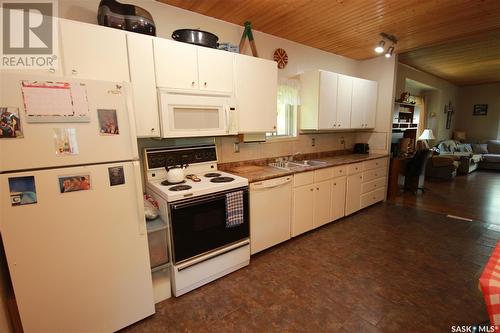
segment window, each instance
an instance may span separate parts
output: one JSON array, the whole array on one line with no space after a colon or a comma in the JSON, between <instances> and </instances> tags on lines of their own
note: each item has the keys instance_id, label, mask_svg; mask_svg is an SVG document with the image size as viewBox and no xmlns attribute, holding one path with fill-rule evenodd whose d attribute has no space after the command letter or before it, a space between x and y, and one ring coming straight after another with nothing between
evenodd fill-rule
<instances>
[{"instance_id":1,"label":"window","mask_svg":"<svg viewBox=\"0 0 500 333\"><path fill-rule=\"evenodd\" d=\"M277 126L275 132L267 133L266 134L267 139L277 138L295 137L297 134L297 108L299 104L299 84L297 80L283 80L278 87L277 110Z\"/></svg>"}]
</instances>

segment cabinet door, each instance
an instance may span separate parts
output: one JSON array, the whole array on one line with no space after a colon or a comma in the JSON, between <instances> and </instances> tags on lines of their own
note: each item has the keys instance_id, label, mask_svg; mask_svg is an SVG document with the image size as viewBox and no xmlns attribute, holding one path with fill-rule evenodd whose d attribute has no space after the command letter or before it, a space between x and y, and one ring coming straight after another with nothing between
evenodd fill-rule
<instances>
[{"instance_id":1,"label":"cabinet door","mask_svg":"<svg viewBox=\"0 0 500 333\"><path fill-rule=\"evenodd\" d=\"M63 67L65 75L81 78L116 82L129 81L129 72L127 54L126 36L125 32L116 29L90 24L60 19L60 25L61 43L60 47L63 58Z\"/></svg>"},{"instance_id":2,"label":"cabinet door","mask_svg":"<svg viewBox=\"0 0 500 333\"><path fill-rule=\"evenodd\" d=\"M351 128L375 128L375 119L377 95L377 83L373 81L358 78L354 78L352 93L352 105Z\"/></svg>"},{"instance_id":3,"label":"cabinet door","mask_svg":"<svg viewBox=\"0 0 500 333\"><path fill-rule=\"evenodd\" d=\"M319 87L320 90L319 95L319 102L318 129L331 129L337 127L336 123L337 119L337 92L338 74L324 71L320 71L319 80L320 80Z\"/></svg>"},{"instance_id":4,"label":"cabinet door","mask_svg":"<svg viewBox=\"0 0 500 333\"><path fill-rule=\"evenodd\" d=\"M375 128L376 113L377 109L378 91L378 83L374 81L367 81L366 86L365 94L366 98L365 119L366 128Z\"/></svg>"},{"instance_id":5,"label":"cabinet door","mask_svg":"<svg viewBox=\"0 0 500 333\"><path fill-rule=\"evenodd\" d=\"M276 130L277 120L277 67L276 62L243 55L235 54L235 92L238 104L239 128L239 133L266 132L272 132Z\"/></svg>"},{"instance_id":6,"label":"cabinet door","mask_svg":"<svg viewBox=\"0 0 500 333\"><path fill-rule=\"evenodd\" d=\"M336 128L347 129L352 127L351 120L352 94L353 82L353 78L349 76L338 74L337 102Z\"/></svg>"},{"instance_id":7,"label":"cabinet door","mask_svg":"<svg viewBox=\"0 0 500 333\"><path fill-rule=\"evenodd\" d=\"M360 202L362 182L362 174L355 174L347 177L346 203L345 208L345 215L349 215L359 210L360 208Z\"/></svg>"},{"instance_id":8,"label":"cabinet door","mask_svg":"<svg viewBox=\"0 0 500 333\"><path fill-rule=\"evenodd\" d=\"M160 38L154 38L154 58L155 62L157 86L161 87L188 90L198 89L197 47L193 45Z\"/></svg>"},{"instance_id":9,"label":"cabinet door","mask_svg":"<svg viewBox=\"0 0 500 333\"><path fill-rule=\"evenodd\" d=\"M314 185L308 185L299 187L293 189L293 204L292 227L292 237L294 237L310 230L313 228L313 215L314 189Z\"/></svg>"},{"instance_id":10,"label":"cabinet door","mask_svg":"<svg viewBox=\"0 0 500 333\"><path fill-rule=\"evenodd\" d=\"M138 34L127 34L127 41L129 64L136 125L136 132L138 137L156 137L160 136L159 118L159 113L157 100L153 49L153 39L149 36Z\"/></svg>"},{"instance_id":11,"label":"cabinet door","mask_svg":"<svg viewBox=\"0 0 500 333\"><path fill-rule=\"evenodd\" d=\"M344 176L342 177L334 178L332 182L332 189L331 210L331 220L333 221L345 216L346 189L346 177Z\"/></svg>"},{"instance_id":12,"label":"cabinet door","mask_svg":"<svg viewBox=\"0 0 500 333\"><path fill-rule=\"evenodd\" d=\"M202 90L231 94L233 91L233 65L234 53L202 47L197 47L198 57L198 68L199 88Z\"/></svg>"},{"instance_id":13,"label":"cabinet door","mask_svg":"<svg viewBox=\"0 0 500 333\"><path fill-rule=\"evenodd\" d=\"M314 228L321 226L330 222L331 210L332 181L330 180L314 184L314 202L313 225Z\"/></svg>"}]
</instances>

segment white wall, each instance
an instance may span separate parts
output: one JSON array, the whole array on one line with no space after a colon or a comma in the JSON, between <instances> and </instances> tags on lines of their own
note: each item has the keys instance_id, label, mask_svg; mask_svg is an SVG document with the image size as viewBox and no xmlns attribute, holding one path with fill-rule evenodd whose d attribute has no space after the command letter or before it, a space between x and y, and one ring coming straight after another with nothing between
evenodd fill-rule
<instances>
[{"instance_id":1,"label":"white wall","mask_svg":"<svg viewBox=\"0 0 500 333\"><path fill-rule=\"evenodd\" d=\"M451 138L454 125L456 122L457 112L453 116L452 121L451 129L446 129L446 115L443 108L451 101L456 111L458 106L458 86L442 79L400 63L399 62L397 70L396 87L395 97L398 98L405 89L405 79L408 78L436 88L437 90L425 92L423 95L428 98L427 111L427 127L432 129L437 141ZM432 114L436 116L429 116Z\"/></svg>"},{"instance_id":2,"label":"white wall","mask_svg":"<svg viewBox=\"0 0 500 333\"><path fill-rule=\"evenodd\" d=\"M459 90L459 106L457 116L456 129L465 131L467 136L468 141L480 142L493 139L500 139L500 83L494 84L486 84L461 87ZM473 108L474 104L488 104L488 112L486 116L473 116Z\"/></svg>"},{"instance_id":3,"label":"white wall","mask_svg":"<svg viewBox=\"0 0 500 333\"><path fill-rule=\"evenodd\" d=\"M271 59L275 49L282 48L287 51L289 61L286 68L279 70L279 77L291 77L308 70L321 69L354 76L358 76L379 81L379 93L377 121L377 127L374 133L334 133L301 135L295 140L287 142L276 142L241 144L239 153L233 153L233 143L238 139L234 137L223 137L216 140L219 151L219 162L229 162L282 155L290 155L297 152L304 153L343 149L344 145L340 144L342 137L346 142L346 148L352 148L353 143L358 141L369 142L373 147L375 151L388 151L387 141L390 131L390 120L392 108L388 105L392 103L393 97L395 63L394 59L388 60L382 57L371 60L361 62L323 51L254 30L255 40L260 58ZM211 32L219 36L219 42L229 42L233 44L239 44L243 28L239 26L196 13L171 6L148 0L131 0L127 3L135 4L147 10L152 14L156 24L158 37L169 38L174 30L182 28L197 28ZM96 24L97 20L96 16L99 0L59 0L59 17ZM251 54L250 48L246 44L245 53ZM316 146L311 145L313 137L316 141Z\"/></svg>"}]
</instances>

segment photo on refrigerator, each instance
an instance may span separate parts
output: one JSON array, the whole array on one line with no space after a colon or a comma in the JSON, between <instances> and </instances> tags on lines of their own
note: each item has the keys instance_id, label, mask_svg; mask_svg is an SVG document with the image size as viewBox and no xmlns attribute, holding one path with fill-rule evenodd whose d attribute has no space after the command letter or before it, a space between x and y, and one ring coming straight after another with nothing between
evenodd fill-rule
<instances>
[{"instance_id":1,"label":"photo on refrigerator","mask_svg":"<svg viewBox=\"0 0 500 333\"><path fill-rule=\"evenodd\" d=\"M91 188L91 184L90 175L86 174L87 175L79 175L63 176L59 177L59 181L60 193L63 193L79 191L90 190Z\"/></svg>"},{"instance_id":2,"label":"photo on refrigerator","mask_svg":"<svg viewBox=\"0 0 500 333\"><path fill-rule=\"evenodd\" d=\"M0 138L22 138L23 134L21 128L21 123L19 113L19 109L16 107L0 107Z\"/></svg>"},{"instance_id":3,"label":"photo on refrigerator","mask_svg":"<svg viewBox=\"0 0 500 333\"><path fill-rule=\"evenodd\" d=\"M36 191L35 180L34 176L24 176L22 177L11 177L8 179L11 204L13 206L19 206L37 203L37 198Z\"/></svg>"}]
</instances>

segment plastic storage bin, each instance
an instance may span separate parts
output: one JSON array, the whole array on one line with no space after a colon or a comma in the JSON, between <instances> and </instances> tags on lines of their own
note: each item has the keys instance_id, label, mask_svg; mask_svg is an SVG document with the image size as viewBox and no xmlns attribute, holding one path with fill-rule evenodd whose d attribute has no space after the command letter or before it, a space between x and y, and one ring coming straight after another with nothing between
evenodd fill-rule
<instances>
[{"instance_id":1,"label":"plastic storage bin","mask_svg":"<svg viewBox=\"0 0 500 333\"><path fill-rule=\"evenodd\" d=\"M168 263L169 261L168 253L167 232L167 225L160 219L162 218L158 218L147 222L148 242L151 268L154 268Z\"/></svg>"}]
</instances>

